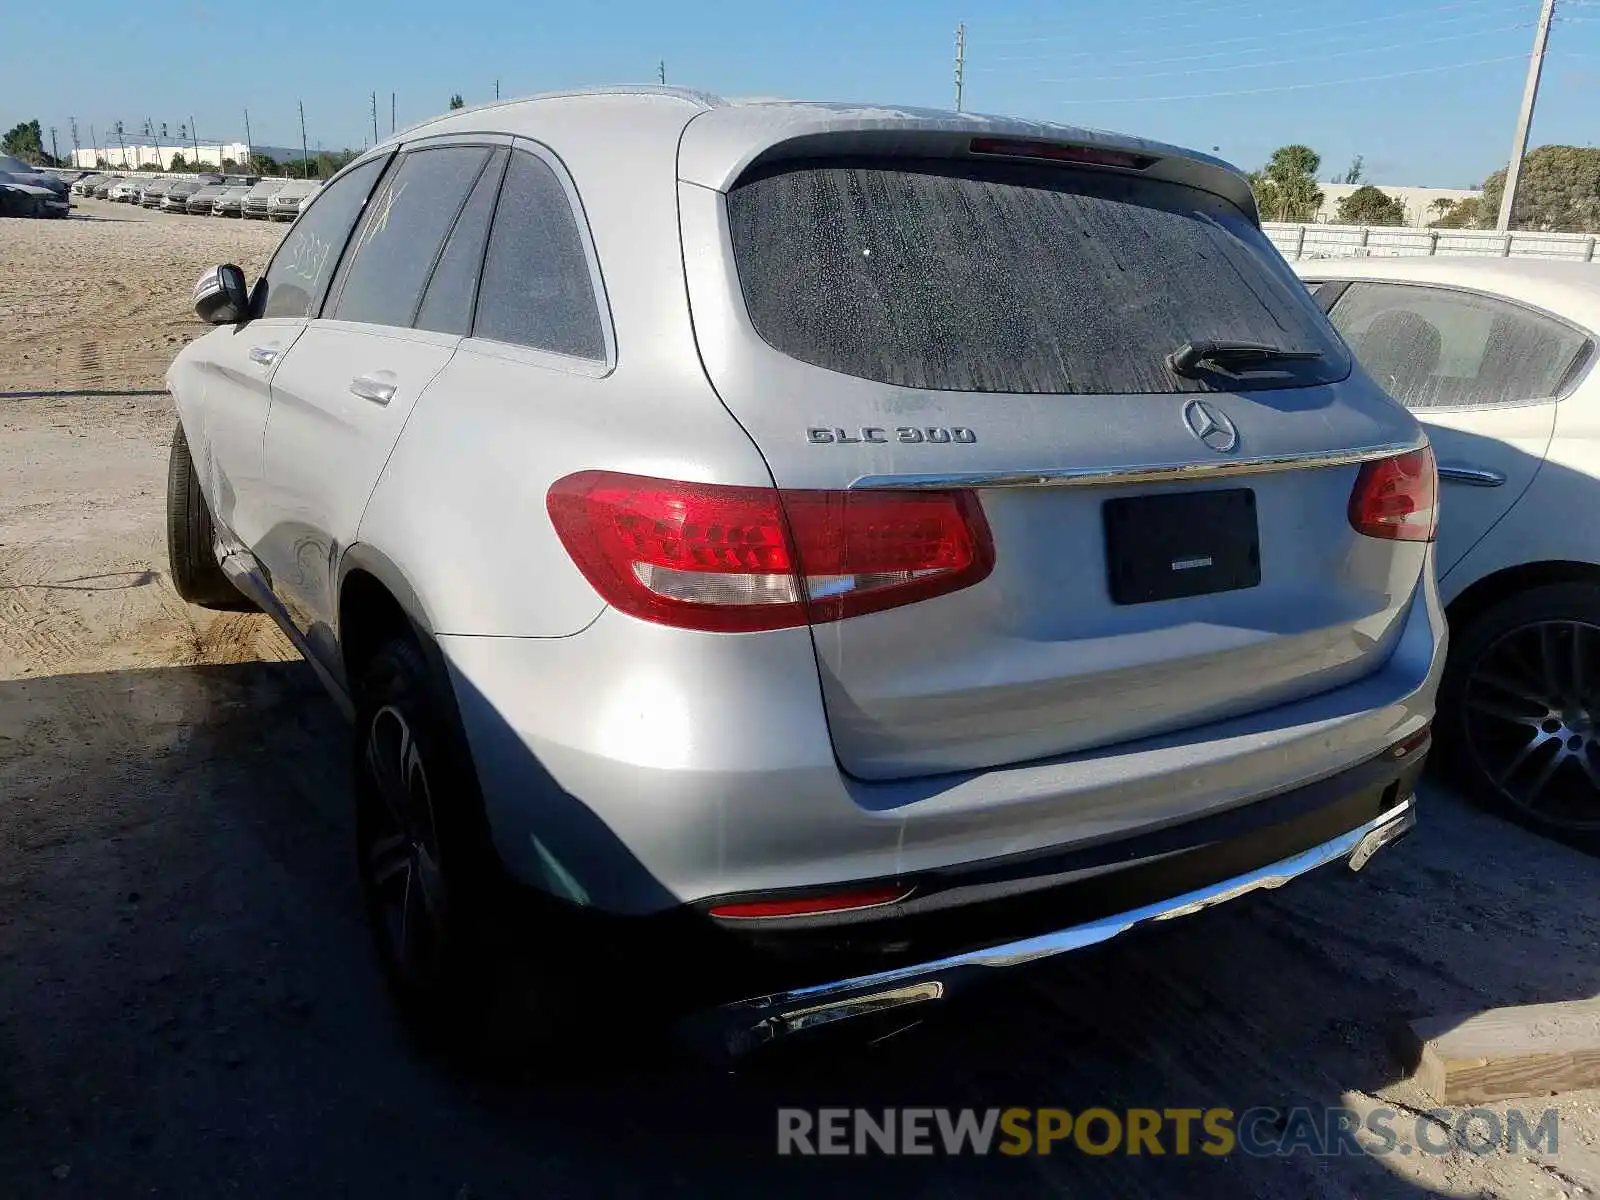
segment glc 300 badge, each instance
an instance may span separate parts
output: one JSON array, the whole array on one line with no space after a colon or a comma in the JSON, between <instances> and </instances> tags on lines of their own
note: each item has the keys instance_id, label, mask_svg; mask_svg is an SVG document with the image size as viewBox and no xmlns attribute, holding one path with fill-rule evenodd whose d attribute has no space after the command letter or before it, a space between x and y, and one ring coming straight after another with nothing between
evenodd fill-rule
<instances>
[{"instance_id":1,"label":"glc 300 badge","mask_svg":"<svg viewBox=\"0 0 1600 1200\"><path fill-rule=\"evenodd\" d=\"M813 444L886 444L892 442L911 444L925 443L940 444L971 444L977 441L974 431L966 427L953 426L949 427L861 427L852 431L837 427L815 427L807 429L807 440Z\"/></svg>"}]
</instances>

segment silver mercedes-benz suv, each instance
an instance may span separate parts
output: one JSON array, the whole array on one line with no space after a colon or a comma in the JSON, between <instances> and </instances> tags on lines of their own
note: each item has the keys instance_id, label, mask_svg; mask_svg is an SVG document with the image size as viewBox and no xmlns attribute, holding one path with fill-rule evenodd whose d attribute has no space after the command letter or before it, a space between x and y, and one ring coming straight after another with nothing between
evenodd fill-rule
<instances>
[{"instance_id":1,"label":"silver mercedes-benz suv","mask_svg":"<svg viewBox=\"0 0 1600 1200\"><path fill-rule=\"evenodd\" d=\"M1039 959L1342 861L1356 868L1411 826L1445 635L1433 574L1436 468L1418 424L1363 373L1261 230L1247 180L1226 163L1172 146L1074 128L943 112L801 103L731 103L688 91L618 87L455 111L372 149L321 189L251 291L237 267L217 267L196 286L197 311L220 327L181 351L167 377L179 414L169 485L171 569L179 593L198 604L257 604L280 623L353 718L359 865L385 970L418 1026L459 1036L545 1036L647 985L655 1012L670 992L735 1048L835 1019L933 999L987 968Z\"/></svg>"}]
</instances>

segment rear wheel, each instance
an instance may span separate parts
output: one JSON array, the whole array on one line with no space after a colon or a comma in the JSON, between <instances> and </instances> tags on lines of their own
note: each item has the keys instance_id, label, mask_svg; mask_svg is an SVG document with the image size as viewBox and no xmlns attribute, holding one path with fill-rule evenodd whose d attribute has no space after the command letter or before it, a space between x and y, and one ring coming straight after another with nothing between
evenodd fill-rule
<instances>
[{"instance_id":1,"label":"rear wheel","mask_svg":"<svg viewBox=\"0 0 1600 1200\"><path fill-rule=\"evenodd\" d=\"M463 735L416 645L402 637L379 649L362 676L353 745L358 868L373 938L386 981L408 1026L430 1047L463 1056L477 1065L526 1064L539 1056L552 1056L579 1013L571 971L557 966L568 961L558 917L551 913L543 927L525 923L525 897L515 894L490 844L481 799Z\"/></svg>"},{"instance_id":2,"label":"rear wheel","mask_svg":"<svg viewBox=\"0 0 1600 1200\"><path fill-rule=\"evenodd\" d=\"M1476 799L1527 828L1600 853L1600 585L1575 583L1544 586L1505 599L1482 614L1459 634L1450 655L1439 697L1446 764Z\"/></svg>"},{"instance_id":3,"label":"rear wheel","mask_svg":"<svg viewBox=\"0 0 1600 1200\"><path fill-rule=\"evenodd\" d=\"M212 518L196 474L183 428L180 422L175 429L170 448L166 511L169 569L174 589L182 599L197 606L228 610L249 609L252 605L227 578L216 559Z\"/></svg>"}]
</instances>

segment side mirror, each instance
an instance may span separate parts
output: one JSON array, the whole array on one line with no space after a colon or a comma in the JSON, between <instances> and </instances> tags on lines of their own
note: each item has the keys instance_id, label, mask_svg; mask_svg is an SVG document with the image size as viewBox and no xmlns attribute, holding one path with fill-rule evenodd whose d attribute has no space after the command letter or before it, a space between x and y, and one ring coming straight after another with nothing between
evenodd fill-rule
<instances>
[{"instance_id":1,"label":"side mirror","mask_svg":"<svg viewBox=\"0 0 1600 1200\"><path fill-rule=\"evenodd\" d=\"M246 319L249 312L250 300L242 269L235 265L228 264L215 267L205 273L196 284L193 295L195 311L202 321L212 324L236 324Z\"/></svg>"}]
</instances>

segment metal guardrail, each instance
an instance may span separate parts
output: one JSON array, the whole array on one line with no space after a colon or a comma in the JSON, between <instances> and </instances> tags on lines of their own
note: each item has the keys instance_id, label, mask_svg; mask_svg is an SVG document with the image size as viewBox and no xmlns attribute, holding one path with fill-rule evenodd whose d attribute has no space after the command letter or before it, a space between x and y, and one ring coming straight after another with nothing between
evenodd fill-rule
<instances>
[{"instance_id":1,"label":"metal guardrail","mask_svg":"<svg viewBox=\"0 0 1600 1200\"><path fill-rule=\"evenodd\" d=\"M1429 229L1265 222L1263 228L1272 242L1289 260L1351 257L1458 256L1538 258L1597 263L1597 234L1515 231L1505 233L1489 230Z\"/></svg>"}]
</instances>

